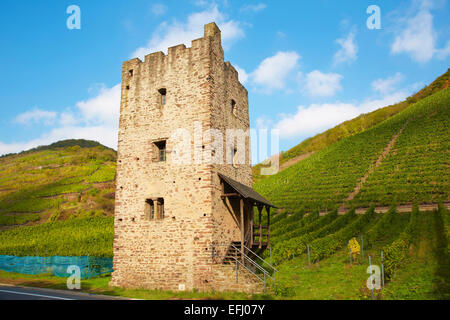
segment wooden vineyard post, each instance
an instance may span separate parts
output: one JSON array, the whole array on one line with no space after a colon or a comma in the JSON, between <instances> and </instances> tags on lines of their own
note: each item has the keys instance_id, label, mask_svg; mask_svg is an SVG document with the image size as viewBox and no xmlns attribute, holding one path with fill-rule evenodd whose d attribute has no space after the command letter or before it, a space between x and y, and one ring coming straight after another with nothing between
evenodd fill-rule
<instances>
[{"instance_id":1,"label":"wooden vineyard post","mask_svg":"<svg viewBox=\"0 0 450 320\"><path fill-rule=\"evenodd\" d=\"M383 252L381 249L381 263L382 279L382 286L384 289L384 272L383 257Z\"/></svg>"},{"instance_id":2,"label":"wooden vineyard post","mask_svg":"<svg viewBox=\"0 0 450 320\"><path fill-rule=\"evenodd\" d=\"M245 231L244 212L244 200L241 196L240 201L240 205L241 223L241 255L242 263L243 265L245 261L243 260L245 259L244 254L245 254L244 251Z\"/></svg>"},{"instance_id":3,"label":"wooden vineyard post","mask_svg":"<svg viewBox=\"0 0 450 320\"><path fill-rule=\"evenodd\" d=\"M310 261L310 255L309 244L307 244L307 248L308 258L308 264L310 265L311 264Z\"/></svg>"},{"instance_id":4,"label":"wooden vineyard post","mask_svg":"<svg viewBox=\"0 0 450 320\"><path fill-rule=\"evenodd\" d=\"M364 254L363 247L364 249L363 244L363 235L361 235L361 257L363 258Z\"/></svg>"},{"instance_id":5,"label":"wooden vineyard post","mask_svg":"<svg viewBox=\"0 0 450 320\"><path fill-rule=\"evenodd\" d=\"M348 246L349 250L349 257L350 265L352 265L352 257L351 252L350 241Z\"/></svg>"},{"instance_id":6,"label":"wooden vineyard post","mask_svg":"<svg viewBox=\"0 0 450 320\"><path fill-rule=\"evenodd\" d=\"M267 246L271 247L270 246L270 206L266 206L267 216Z\"/></svg>"},{"instance_id":7,"label":"wooden vineyard post","mask_svg":"<svg viewBox=\"0 0 450 320\"><path fill-rule=\"evenodd\" d=\"M262 217L262 213L263 207L261 206L258 207L259 215L259 249L263 248L262 247L262 220L261 222Z\"/></svg>"}]
</instances>

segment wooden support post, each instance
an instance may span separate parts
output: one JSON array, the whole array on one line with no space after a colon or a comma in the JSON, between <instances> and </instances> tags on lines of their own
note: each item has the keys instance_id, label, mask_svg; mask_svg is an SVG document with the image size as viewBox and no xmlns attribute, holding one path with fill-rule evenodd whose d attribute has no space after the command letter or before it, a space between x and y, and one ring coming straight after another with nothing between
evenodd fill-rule
<instances>
[{"instance_id":1,"label":"wooden support post","mask_svg":"<svg viewBox=\"0 0 450 320\"><path fill-rule=\"evenodd\" d=\"M243 197L240 197L240 206L241 224L241 254L242 262L244 265L244 250L245 232L244 213L244 201Z\"/></svg>"},{"instance_id":2,"label":"wooden support post","mask_svg":"<svg viewBox=\"0 0 450 320\"><path fill-rule=\"evenodd\" d=\"M252 248L253 244L253 240L254 232L253 230L254 226L254 207L252 202L250 206L249 204L250 214L250 239L249 248Z\"/></svg>"},{"instance_id":3,"label":"wooden support post","mask_svg":"<svg viewBox=\"0 0 450 320\"><path fill-rule=\"evenodd\" d=\"M270 206L266 206L267 216L268 214L267 221L267 247L270 247Z\"/></svg>"},{"instance_id":4,"label":"wooden support post","mask_svg":"<svg viewBox=\"0 0 450 320\"><path fill-rule=\"evenodd\" d=\"M263 206L259 206L258 208L259 214L259 247L261 250L262 246L262 223L261 218L262 220L262 214Z\"/></svg>"}]
</instances>

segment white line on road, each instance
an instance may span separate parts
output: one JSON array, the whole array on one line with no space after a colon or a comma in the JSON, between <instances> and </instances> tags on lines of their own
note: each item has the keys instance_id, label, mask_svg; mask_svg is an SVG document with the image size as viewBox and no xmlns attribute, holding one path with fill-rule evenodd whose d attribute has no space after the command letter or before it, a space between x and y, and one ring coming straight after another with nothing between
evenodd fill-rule
<instances>
[{"instance_id":1,"label":"white line on road","mask_svg":"<svg viewBox=\"0 0 450 320\"><path fill-rule=\"evenodd\" d=\"M75 299L52 296L36 294L20 292L11 291L7 290L0 290L0 292L10 293L14 294L25 295L41 297L54 299L65 300L75 300Z\"/></svg>"}]
</instances>

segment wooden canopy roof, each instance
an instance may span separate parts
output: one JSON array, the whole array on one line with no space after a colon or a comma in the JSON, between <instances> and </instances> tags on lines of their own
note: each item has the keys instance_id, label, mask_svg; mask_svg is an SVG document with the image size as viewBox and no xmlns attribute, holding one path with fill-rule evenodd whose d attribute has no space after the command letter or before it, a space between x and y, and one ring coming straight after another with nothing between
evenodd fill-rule
<instances>
[{"instance_id":1,"label":"wooden canopy roof","mask_svg":"<svg viewBox=\"0 0 450 320\"><path fill-rule=\"evenodd\" d=\"M250 199L262 205L268 206L271 207L276 208L276 206L272 204L266 199L254 190L251 188L239 182L220 173L218 173L219 177L233 189L243 197L247 199Z\"/></svg>"}]
</instances>

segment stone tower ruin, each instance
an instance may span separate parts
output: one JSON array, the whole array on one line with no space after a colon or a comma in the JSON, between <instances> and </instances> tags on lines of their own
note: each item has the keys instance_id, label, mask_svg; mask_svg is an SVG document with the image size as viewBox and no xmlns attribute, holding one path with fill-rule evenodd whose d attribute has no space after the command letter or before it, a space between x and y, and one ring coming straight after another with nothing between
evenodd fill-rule
<instances>
[{"instance_id":1,"label":"stone tower ruin","mask_svg":"<svg viewBox=\"0 0 450 320\"><path fill-rule=\"evenodd\" d=\"M224 290L261 291L261 272L251 262L253 250L260 251L270 245L270 202L252 190L252 179L249 131L248 92L238 80L238 73L224 57L221 41L221 32L214 22L204 27L204 37L192 41L192 46L179 45L168 48L168 53L158 52L147 55L143 61L137 58L123 63L116 186L114 253L114 268L111 285L116 286L171 290ZM224 143L229 129L244 136L245 146L240 148ZM223 137L223 146L214 142L208 131ZM239 139L233 136L231 145ZM239 155L244 161L235 161ZM256 225L254 216L258 216Z\"/></svg>"}]
</instances>

